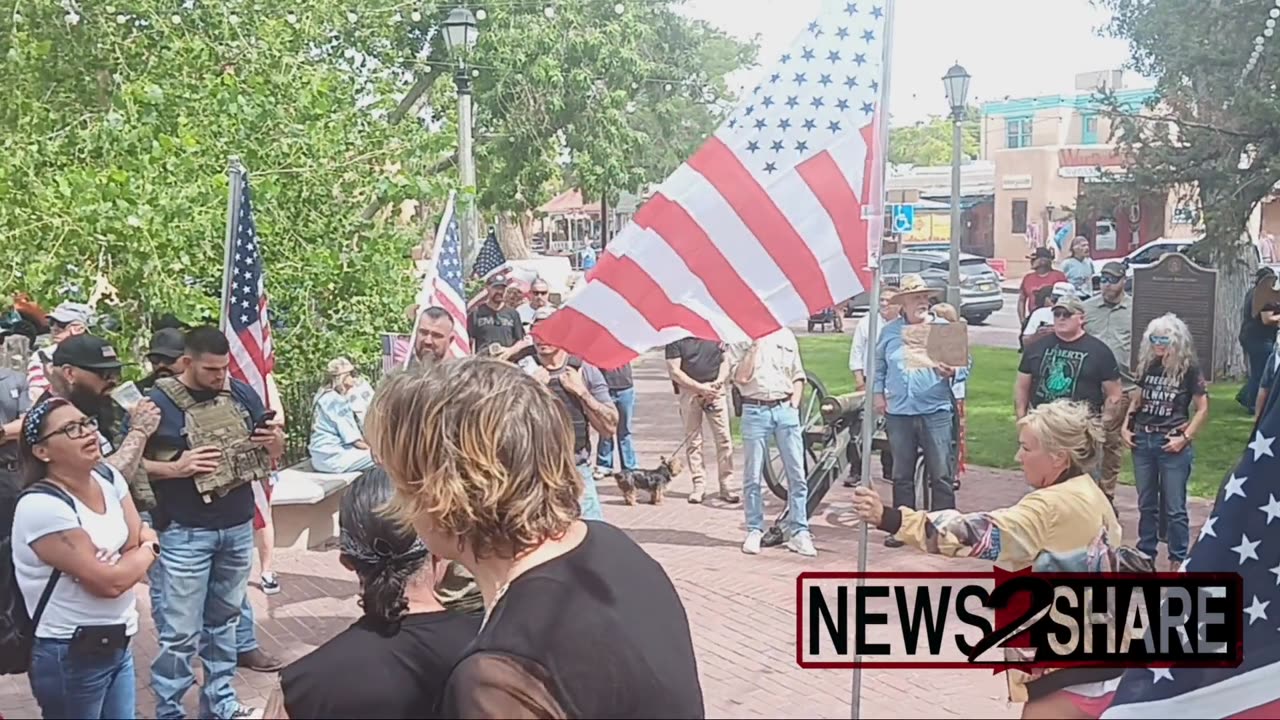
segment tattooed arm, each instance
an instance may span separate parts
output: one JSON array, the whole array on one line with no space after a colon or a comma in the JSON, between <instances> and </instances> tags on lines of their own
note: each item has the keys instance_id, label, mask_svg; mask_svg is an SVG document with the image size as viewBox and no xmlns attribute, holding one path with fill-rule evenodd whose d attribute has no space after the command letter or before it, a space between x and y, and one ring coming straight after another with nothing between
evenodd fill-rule
<instances>
[{"instance_id":1,"label":"tattooed arm","mask_svg":"<svg viewBox=\"0 0 1280 720\"><path fill-rule=\"evenodd\" d=\"M120 446L106 461L128 479L132 480L137 474L146 444L150 437L157 430L160 419L160 410L150 399L142 399L133 409L130 414L130 429Z\"/></svg>"},{"instance_id":2,"label":"tattooed arm","mask_svg":"<svg viewBox=\"0 0 1280 720\"><path fill-rule=\"evenodd\" d=\"M126 550L115 564L102 561L98 548L83 529L76 528L46 535L30 543L32 550L41 561L78 580L84 588L94 595L106 598L116 598L133 588L145 575L156 556L148 545Z\"/></svg>"}]
</instances>

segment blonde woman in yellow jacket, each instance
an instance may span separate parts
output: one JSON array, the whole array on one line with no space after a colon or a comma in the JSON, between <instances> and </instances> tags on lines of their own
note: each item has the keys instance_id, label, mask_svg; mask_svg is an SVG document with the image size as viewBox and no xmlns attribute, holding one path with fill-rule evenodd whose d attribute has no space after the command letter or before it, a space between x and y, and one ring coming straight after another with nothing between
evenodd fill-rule
<instances>
[{"instance_id":1,"label":"blonde woman in yellow jacket","mask_svg":"<svg viewBox=\"0 0 1280 720\"><path fill-rule=\"evenodd\" d=\"M997 567L1013 572L1029 568L1037 572L1099 572L1115 570L1122 532L1108 499L1087 471L1099 461L1104 433L1085 404L1062 400L1034 408L1019 423L1019 449L1017 456L1032 491L1011 507L970 513L948 510L929 512L884 506L876 490L863 486L855 490L854 507L860 517L911 546L930 554L991 560ZM1010 701L1024 703L1022 718L1097 718L1108 703L1123 670L1107 668L1073 668L1064 670L1023 672L1015 670L1008 672Z\"/></svg>"}]
</instances>

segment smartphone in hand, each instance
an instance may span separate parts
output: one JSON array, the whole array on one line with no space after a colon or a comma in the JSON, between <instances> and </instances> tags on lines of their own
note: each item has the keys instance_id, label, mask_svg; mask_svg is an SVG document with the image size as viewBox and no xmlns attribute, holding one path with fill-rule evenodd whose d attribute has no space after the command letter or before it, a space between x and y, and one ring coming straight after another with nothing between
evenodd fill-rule
<instances>
[{"instance_id":1,"label":"smartphone in hand","mask_svg":"<svg viewBox=\"0 0 1280 720\"><path fill-rule=\"evenodd\" d=\"M255 425L255 430L261 430L270 428L270 423L274 420L277 415L276 411L272 410L267 410L259 419Z\"/></svg>"}]
</instances>

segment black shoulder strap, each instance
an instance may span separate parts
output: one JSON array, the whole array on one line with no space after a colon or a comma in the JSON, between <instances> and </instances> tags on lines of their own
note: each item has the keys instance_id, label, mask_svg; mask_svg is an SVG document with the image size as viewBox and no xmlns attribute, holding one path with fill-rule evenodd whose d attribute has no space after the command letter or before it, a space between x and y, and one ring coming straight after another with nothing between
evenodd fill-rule
<instances>
[{"instance_id":1,"label":"black shoulder strap","mask_svg":"<svg viewBox=\"0 0 1280 720\"><path fill-rule=\"evenodd\" d=\"M38 628L40 620L62 574L60 570L52 567L52 571L31 618L33 636ZM61 488L45 481L39 481L22 491L21 495L32 494L42 494L57 497L68 505L75 513L75 504L73 499ZM79 518L76 512L78 523Z\"/></svg>"}]
</instances>

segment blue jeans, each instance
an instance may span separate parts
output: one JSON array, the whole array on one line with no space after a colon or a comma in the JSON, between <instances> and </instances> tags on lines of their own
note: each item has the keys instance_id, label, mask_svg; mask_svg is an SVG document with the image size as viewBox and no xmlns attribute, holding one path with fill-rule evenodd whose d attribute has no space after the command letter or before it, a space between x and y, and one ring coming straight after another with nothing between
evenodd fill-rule
<instances>
[{"instance_id":1,"label":"blue jeans","mask_svg":"<svg viewBox=\"0 0 1280 720\"><path fill-rule=\"evenodd\" d=\"M69 640L35 638L28 677L33 695L40 706L43 718L96 719L132 718L137 716L134 662L131 648L90 654L70 652Z\"/></svg>"},{"instance_id":2,"label":"blue jeans","mask_svg":"<svg viewBox=\"0 0 1280 720\"><path fill-rule=\"evenodd\" d=\"M162 590L165 585L165 572L161 557L152 564L147 573L152 618L158 637L161 633L164 615L162 610L163 602ZM257 649L253 611L247 591L242 605L240 620L236 628L236 639L237 652L242 654ZM152 526L152 518L149 512L140 513L143 521ZM202 648L208 645L207 632L202 637Z\"/></svg>"},{"instance_id":3,"label":"blue jeans","mask_svg":"<svg viewBox=\"0 0 1280 720\"><path fill-rule=\"evenodd\" d=\"M768 452L768 441L771 437L779 450L787 477L789 530L792 536L809 530L807 503L808 489L804 466L802 432L798 412L788 401L772 407L744 404L740 427L744 450L743 498L748 532L764 530L764 507L762 489L763 466Z\"/></svg>"},{"instance_id":4,"label":"blue jeans","mask_svg":"<svg viewBox=\"0 0 1280 720\"><path fill-rule=\"evenodd\" d=\"M1189 525L1187 509L1187 490L1194 459L1194 448L1190 445L1177 454L1166 452L1162 448L1167 439L1164 434L1140 432L1135 435L1135 447L1133 451L1134 474L1140 512L1137 549L1151 556L1156 557L1160 508L1159 504L1162 499L1167 517L1167 542L1169 559L1175 563L1180 563L1187 558L1189 539Z\"/></svg>"},{"instance_id":5,"label":"blue jeans","mask_svg":"<svg viewBox=\"0 0 1280 720\"><path fill-rule=\"evenodd\" d=\"M591 467L587 461L576 465L584 484L584 492L580 501L581 515L582 520L593 520L604 521L604 516L602 506L598 494Z\"/></svg>"},{"instance_id":6,"label":"blue jeans","mask_svg":"<svg viewBox=\"0 0 1280 720\"><path fill-rule=\"evenodd\" d=\"M160 535L161 555L166 574L162 604L163 626L160 632L159 652L152 664L152 689L156 697L157 719L184 717L182 698L194 683L193 663L199 640L203 640L199 653L204 666L204 681L200 693L200 716L229 718L239 705L232 683L237 664L237 629L243 608L254 548L253 529L251 520L224 530L198 529L173 523Z\"/></svg>"},{"instance_id":7,"label":"blue jeans","mask_svg":"<svg viewBox=\"0 0 1280 720\"><path fill-rule=\"evenodd\" d=\"M616 435L621 461L621 470L636 470L637 464L632 438L632 424L635 402L635 391L634 387L621 390L609 390L619 416ZM597 446L597 467L613 470L614 438L601 436Z\"/></svg>"},{"instance_id":8,"label":"blue jeans","mask_svg":"<svg viewBox=\"0 0 1280 720\"><path fill-rule=\"evenodd\" d=\"M886 415L885 427L892 457L893 506L916 509L915 472L918 459L923 452L925 468L925 479L931 491L931 510L951 509L955 507L955 500L952 471L954 466L951 459L954 425L953 414L949 409L925 415Z\"/></svg>"},{"instance_id":9,"label":"blue jeans","mask_svg":"<svg viewBox=\"0 0 1280 720\"><path fill-rule=\"evenodd\" d=\"M1256 401L1260 388L1262 374L1275 348L1275 343L1267 340L1262 342L1253 342L1243 345L1249 361L1249 375L1247 384L1243 387L1238 398L1246 407L1252 411L1256 408Z\"/></svg>"}]
</instances>

